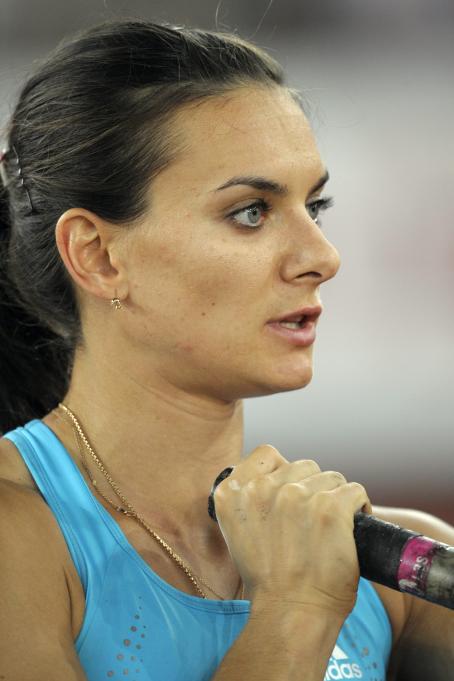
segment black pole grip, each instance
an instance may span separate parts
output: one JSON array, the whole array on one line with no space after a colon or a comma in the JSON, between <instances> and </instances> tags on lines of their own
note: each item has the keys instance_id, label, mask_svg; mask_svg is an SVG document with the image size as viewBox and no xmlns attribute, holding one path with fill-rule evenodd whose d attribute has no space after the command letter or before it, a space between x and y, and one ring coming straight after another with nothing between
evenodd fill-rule
<instances>
[{"instance_id":1,"label":"black pole grip","mask_svg":"<svg viewBox=\"0 0 454 681\"><path fill-rule=\"evenodd\" d=\"M208 500L208 513L213 520L217 523L216 511L215 513L214 492L220 482L221 482L231 474L235 467L231 466L226 468L218 475L213 484L211 490Z\"/></svg>"}]
</instances>

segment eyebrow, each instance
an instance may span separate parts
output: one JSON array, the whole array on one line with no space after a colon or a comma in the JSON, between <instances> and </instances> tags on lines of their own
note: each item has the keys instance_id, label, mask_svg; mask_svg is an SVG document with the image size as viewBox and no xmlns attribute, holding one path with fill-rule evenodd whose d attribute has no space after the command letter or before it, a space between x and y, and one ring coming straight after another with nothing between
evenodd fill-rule
<instances>
[{"instance_id":1,"label":"eyebrow","mask_svg":"<svg viewBox=\"0 0 454 681\"><path fill-rule=\"evenodd\" d=\"M250 186L258 190L267 191L280 196L286 196L290 193L287 185L279 183L270 179L258 176L236 176L231 178L226 182L212 191L217 192L230 187L238 185L245 185ZM313 194L324 186L329 179L329 173L327 170L324 174L311 189L309 195Z\"/></svg>"}]
</instances>

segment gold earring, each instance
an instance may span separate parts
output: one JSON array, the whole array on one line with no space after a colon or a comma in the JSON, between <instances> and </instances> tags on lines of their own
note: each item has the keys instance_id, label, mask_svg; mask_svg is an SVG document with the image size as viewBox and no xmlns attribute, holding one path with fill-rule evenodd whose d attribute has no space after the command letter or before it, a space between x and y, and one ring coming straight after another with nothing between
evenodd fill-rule
<instances>
[{"instance_id":1,"label":"gold earring","mask_svg":"<svg viewBox=\"0 0 454 681\"><path fill-rule=\"evenodd\" d=\"M123 307L121 304L120 300L116 297L116 298L111 299L111 306L115 307L115 309L119 309Z\"/></svg>"}]
</instances>

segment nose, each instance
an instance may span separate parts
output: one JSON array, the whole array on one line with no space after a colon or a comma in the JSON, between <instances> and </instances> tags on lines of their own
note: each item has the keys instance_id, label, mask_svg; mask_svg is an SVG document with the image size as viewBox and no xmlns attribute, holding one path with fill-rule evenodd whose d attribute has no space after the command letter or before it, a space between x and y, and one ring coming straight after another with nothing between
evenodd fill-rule
<instances>
[{"instance_id":1,"label":"nose","mask_svg":"<svg viewBox=\"0 0 454 681\"><path fill-rule=\"evenodd\" d=\"M334 277L340 268L340 254L333 244L326 238L321 229L314 221L306 219L304 225L299 224L294 230L297 235L288 248L287 257L283 260L282 277L287 281L312 279L318 285Z\"/></svg>"}]
</instances>

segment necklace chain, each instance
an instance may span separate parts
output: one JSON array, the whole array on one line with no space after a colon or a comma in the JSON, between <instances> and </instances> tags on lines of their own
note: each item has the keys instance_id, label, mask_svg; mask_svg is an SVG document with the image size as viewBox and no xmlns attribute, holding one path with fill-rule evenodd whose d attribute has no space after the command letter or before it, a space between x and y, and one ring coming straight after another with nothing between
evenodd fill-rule
<instances>
[{"instance_id":1,"label":"necklace chain","mask_svg":"<svg viewBox=\"0 0 454 681\"><path fill-rule=\"evenodd\" d=\"M95 453L89 443L77 419L71 410L67 406L60 402L58 407L64 410L71 419L75 427L75 433L82 459L82 463L92 484L105 500L118 511L125 515L133 517L158 541L190 579L193 584L202 597L206 599L207 597L196 581L195 577L212 591L220 600L226 600L221 596L199 576L195 572L191 572L188 566L178 554L156 533L152 530L142 516L137 513L133 507L126 499L119 488L118 485L112 478L99 458ZM96 480L92 478L87 463L81 440L87 449L114 491L121 499L127 508L117 505L102 492L98 485Z\"/></svg>"}]
</instances>

